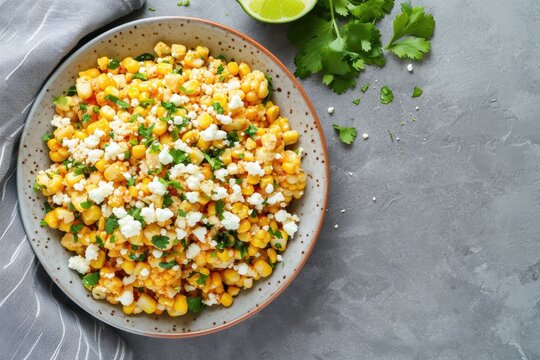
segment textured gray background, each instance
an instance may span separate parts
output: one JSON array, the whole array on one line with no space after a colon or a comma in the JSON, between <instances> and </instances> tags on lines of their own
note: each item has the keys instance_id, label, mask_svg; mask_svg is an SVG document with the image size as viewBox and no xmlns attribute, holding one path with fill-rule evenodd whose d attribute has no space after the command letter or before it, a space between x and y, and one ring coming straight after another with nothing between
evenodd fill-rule
<instances>
[{"instance_id":1,"label":"textured gray background","mask_svg":"<svg viewBox=\"0 0 540 360\"><path fill-rule=\"evenodd\" d=\"M267 359L540 359L538 301L540 297L540 244L538 237L540 206L540 122L540 68L540 2L532 0L439 0L423 2L437 21L431 56L408 74L403 63L389 56L384 69L370 69L361 75L360 86L369 81L372 85L357 108L350 102L360 94L358 89L336 97L315 78L303 82L322 120L329 145L332 181L328 215L321 237L306 267L290 287L272 304L251 319L226 331L200 338L181 340L148 339L122 332L136 359L247 359L256 357ZM119 22L150 16L169 15L190 15L218 21L244 32L270 49L292 70L295 51L286 39L286 26L264 25L247 18L234 1L193 0L189 8L177 8L175 0L150 0L146 5L158 11L139 11ZM340 145L331 127L332 122L353 125L371 136L366 142L360 139L351 147ZM384 83L394 90L395 102L386 106L378 104L378 90ZM415 84L425 89L420 99L409 98ZM384 42L389 39L391 18L382 23ZM386 130L391 130L400 141L391 142ZM328 105L337 107L332 117L326 111Z\"/></svg>"}]
</instances>

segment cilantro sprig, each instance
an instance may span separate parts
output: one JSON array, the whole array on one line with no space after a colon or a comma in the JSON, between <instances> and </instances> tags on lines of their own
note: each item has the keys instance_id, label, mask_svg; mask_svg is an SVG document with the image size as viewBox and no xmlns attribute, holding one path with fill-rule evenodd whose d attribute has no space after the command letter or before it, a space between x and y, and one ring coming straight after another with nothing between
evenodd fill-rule
<instances>
[{"instance_id":1,"label":"cilantro sprig","mask_svg":"<svg viewBox=\"0 0 540 360\"><path fill-rule=\"evenodd\" d=\"M357 136L357 132L356 128L352 127L346 127L340 126L336 124L333 124L333 128L338 131L339 138L342 143L349 145L353 143Z\"/></svg>"}]
</instances>

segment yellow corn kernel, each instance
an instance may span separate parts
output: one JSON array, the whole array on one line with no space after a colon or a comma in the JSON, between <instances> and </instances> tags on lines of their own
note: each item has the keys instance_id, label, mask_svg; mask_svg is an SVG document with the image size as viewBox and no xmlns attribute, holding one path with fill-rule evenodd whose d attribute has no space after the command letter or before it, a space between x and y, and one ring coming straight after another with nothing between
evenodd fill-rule
<instances>
[{"instance_id":1,"label":"yellow corn kernel","mask_svg":"<svg viewBox=\"0 0 540 360\"><path fill-rule=\"evenodd\" d=\"M102 119L88 125L86 129L88 133L88 134L92 134L98 129L106 133L106 134L109 133L110 129L109 123L106 119ZM101 110L103 107L100 110L101 113Z\"/></svg>"},{"instance_id":2,"label":"yellow corn kernel","mask_svg":"<svg viewBox=\"0 0 540 360\"><path fill-rule=\"evenodd\" d=\"M97 220L98 221L101 215L101 211L100 207L94 204L95 205L92 205L87 209L82 212L82 219L85 224L88 225L94 224Z\"/></svg>"},{"instance_id":3,"label":"yellow corn kernel","mask_svg":"<svg viewBox=\"0 0 540 360\"><path fill-rule=\"evenodd\" d=\"M245 63L241 63L238 68L239 72L240 78L242 78L251 73L251 70L249 66Z\"/></svg>"},{"instance_id":4,"label":"yellow corn kernel","mask_svg":"<svg viewBox=\"0 0 540 360\"><path fill-rule=\"evenodd\" d=\"M99 250L97 259L90 261L90 266L95 269L101 269L103 266L105 262L106 256L105 252L103 250Z\"/></svg>"},{"instance_id":5,"label":"yellow corn kernel","mask_svg":"<svg viewBox=\"0 0 540 360\"><path fill-rule=\"evenodd\" d=\"M152 131L156 136L160 136L164 134L167 130L168 126L167 122L161 121L157 121L159 122L156 122L154 127Z\"/></svg>"},{"instance_id":6,"label":"yellow corn kernel","mask_svg":"<svg viewBox=\"0 0 540 360\"><path fill-rule=\"evenodd\" d=\"M43 195L49 196L61 191L64 189L64 186L61 175L53 175L52 179L50 179L50 180L46 185L45 191L43 191Z\"/></svg>"},{"instance_id":7,"label":"yellow corn kernel","mask_svg":"<svg viewBox=\"0 0 540 360\"><path fill-rule=\"evenodd\" d=\"M163 75L171 73L173 69L173 65L168 63L162 62L160 63L158 63L157 66L156 72L159 74Z\"/></svg>"},{"instance_id":8,"label":"yellow corn kernel","mask_svg":"<svg viewBox=\"0 0 540 360\"><path fill-rule=\"evenodd\" d=\"M241 220L238 230L237 230L239 234L246 233L251 227L251 222L248 220L246 219L242 219L244 220Z\"/></svg>"},{"instance_id":9,"label":"yellow corn kernel","mask_svg":"<svg viewBox=\"0 0 540 360\"><path fill-rule=\"evenodd\" d=\"M137 303L136 302L132 302L132 303L128 305L124 305L122 308L123 312L127 315L131 315L135 309L135 308L137 305Z\"/></svg>"},{"instance_id":10,"label":"yellow corn kernel","mask_svg":"<svg viewBox=\"0 0 540 360\"><path fill-rule=\"evenodd\" d=\"M110 80L107 74L100 74L96 79L96 84L98 85L99 89L103 90L108 86L110 85Z\"/></svg>"},{"instance_id":11,"label":"yellow corn kernel","mask_svg":"<svg viewBox=\"0 0 540 360\"><path fill-rule=\"evenodd\" d=\"M122 65L128 72L133 73L137 73L140 67L139 63L131 57L127 57L122 61Z\"/></svg>"},{"instance_id":12,"label":"yellow corn kernel","mask_svg":"<svg viewBox=\"0 0 540 360\"><path fill-rule=\"evenodd\" d=\"M230 294L226 293L223 293L220 298L220 302L223 306L227 307L231 306L233 302L233 298Z\"/></svg>"},{"instance_id":13,"label":"yellow corn kernel","mask_svg":"<svg viewBox=\"0 0 540 360\"><path fill-rule=\"evenodd\" d=\"M212 142L206 141L201 138L198 139L196 146L203 151L205 151L209 149L212 144Z\"/></svg>"},{"instance_id":14,"label":"yellow corn kernel","mask_svg":"<svg viewBox=\"0 0 540 360\"><path fill-rule=\"evenodd\" d=\"M172 44L171 49L171 55L177 59L177 60L181 60L186 54L187 49L186 48L184 45L174 44Z\"/></svg>"},{"instance_id":15,"label":"yellow corn kernel","mask_svg":"<svg viewBox=\"0 0 540 360\"><path fill-rule=\"evenodd\" d=\"M61 146L57 139L53 138L52 138L48 140L47 143L48 148L52 151L55 151L62 147Z\"/></svg>"},{"instance_id":16,"label":"yellow corn kernel","mask_svg":"<svg viewBox=\"0 0 540 360\"><path fill-rule=\"evenodd\" d=\"M275 134L271 133L266 133L261 136L261 143L265 149L272 151L276 148L277 142L277 138Z\"/></svg>"},{"instance_id":17,"label":"yellow corn kernel","mask_svg":"<svg viewBox=\"0 0 540 360\"><path fill-rule=\"evenodd\" d=\"M269 107L266 112L266 118L269 123L273 123L277 118L279 115L280 110L279 106L274 105L270 107Z\"/></svg>"},{"instance_id":18,"label":"yellow corn kernel","mask_svg":"<svg viewBox=\"0 0 540 360\"><path fill-rule=\"evenodd\" d=\"M129 275L131 275L133 272L135 268L135 262L130 260L126 260L119 266Z\"/></svg>"},{"instance_id":19,"label":"yellow corn kernel","mask_svg":"<svg viewBox=\"0 0 540 360\"><path fill-rule=\"evenodd\" d=\"M134 99L138 99L140 92L138 88L133 86L130 86L128 89L127 93L130 98Z\"/></svg>"},{"instance_id":20,"label":"yellow corn kernel","mask_svg":"<svg viewBox=\"0 0 540 360\"><path fill-rule=\"evenodd\" d=\"M131 152L132 157L138 160L139 159L143 158L146 154L146 149L145 145L141 144L139 144L132 147Z\"/></svg>"},{"instance_id":21,"label":"yellow corn kernel","mask_svg":"<svg viewBox=\"0 0 540 360\"><path fill-rule=\"evenodd\" d=\"M197 165L201 163L204 159L204 155L202 151L200 149L196 148L192 148L192 149L189 155L192 163Z\"/></svg>"},{"instance_id":22,"label":"yellow corn kernel","mask_svg":"<svg viewBox=\"0 0 540 360\"><path fill-rule=\"evenodd\" d=\"M157 43L154 48L154 52L160 57L161 57L172 54L171 53L171 48L166 44L160 41L160 42Z\"/></svg>"},{"instance_id":23,"label":"yellow corn kernel","mask_svg":"<svg viewBox=\"0 0 540 360\"><path fill-rule=\"evenodd\" d=\"M115 162L108 166L105 170L103 174L106 180L111 181L119 181L124 180L124 178L123 173L127 170L124 164L120 162Z\"/></svg>"},{"instance_id":24,"label":"yellow corn kernel","mask_svg":"<svg viewBox=\"0 0 540 360\"><path fill-rule=\"evenodd\" d=\"M107 86L104 91L104 95L112 95L118 97L119 95L119 90L114 86Z\"/></svg>"},{"instance_id":25,"label":"yellow corn kernel","mask_svg":"<svg viewBox=\"0 0 540 360\"><path fill-rule=\"evenodd\" d=\"M217 253L217 256L220 261L225 262L229 261L230 259L229 251L228 250L224 250L222 251Z\"/></svg>"},{"instance_id":26,"label":"yellow corn kernel","mask_svg":"<svg viewBox=\"0 0 540 360\"><path fill-rule=\"evenodd\" d=\"M231 62L227 64L227 69L229 73L233 76L235 76L237 75L239 71L239 67L237 63L235 62Z\"/></svg>"},{"instance_id":27,"label":"yellow corn kernel","mask_svg":"<svg viewBox=\"0 0 540 360\"><path fill-rule=\"evenodd\" d=\"M266 189L268 185L273 185L274 181L273 177L270 175L264 175L260 180L260 188L264 190Z\"/></svg>"},{"instance_id":28,"label":"yellow corn kernel","mask_svg":"<svg viewBox=\"0 0 540 360\"><path fill-rule=\"evenodd\" d=\"M83 100L89 99L93 94L94 93L91 82L87 79L83 78L79 78L76 82L76 90L79 97Z\"/></svg>"},{"instance_id":29,"label":"yellow corn kernel","mask_svg":"<svg viewBox=\"0 0 540 360\"><path fill-rule=\"evenodd\" d=\"M237 271L236 271L232 269L226 269L223 274L224 279L226 284L233 284L239 281L240 280L240 276Z\"/></svg>"},{"instance_id":30,"label":"yellow corn kernel","mask_svg":"<svg viewBox=\"0 0 540 360\"><path fill-rule=\"evenodd\" d=\"M187 313L188 307L187 299L185 295L180 294L175 297L174 302L173 308L179 315L183 315Z\"/></svg>"},{"instance_id":31,"label":"yellow corn kernel","mask_svg":"<svg viewBox=\"0 0 540 360\"><path fill-rule=\"evenodd\" d=\"M185 90L186 95L198 95L200 92L200 82L197 80L190 80L186 82L185 82L183 86Z\"/></svg>"},{"instance_id":32,"label":"yellow corn kernel","mask_svg":"<svg viewBox=\"0 0 540 360\"><path fill-rule=\"evenodd\" d=\"M66 185L70 186L71 187L75 184L77 183L84 178L84 175L83 174L77 175L73 172L68 172L66 175L64 180L65 180Z\"/></svg>"},{"instance_id":33,"label":"yellow corn kernel","mask_svg":"<svg viewBox=\"0 0 540 360\"><path fill-rule=\"evenodd\" d=\"M262 260L259 260L254 263L254 267L258 274L262 277L268 277L272 272L272 268L266 261Z\"/></svg>"},{"instance_id":34,"label":"yellow corn kernel","mask_svg":"<svg viewBox=\"0 0 540 360\"><path fill-rule=\"evenodd\" d=\"M293 144L297 142L299 138L299 135L297 131L295 130L290 130L283 133L283 140L285 144L285 145L289 145Z\"/></svg>"},{"instance_id":35,"label":"yellow corn kernel","mask_svg":"<svg viewBox=\"0 0 540 360\"><path fill-rule=\"evenodd\" d=\"M248 150L252 150L256 148L257 147L257 143L253 140L254 139L248 138L245 143L245 148Z\"/></svg>"},{"instance_id":36,"label":"yellow corn kernel","mask_svg":"<svg viewBox=\"0 0 540 360\"><path fill-rule=\"evenodd\" d=\"M159 142L162 144L166 145L170 145L172 144L174 140L173 140L171 135L169 133L165 133L159 137Z\"/></svg>"},{"instance_id":37,"label":"yellow corn kernel","mask_svg":"<svg viewBox=\"0 0 540 360\"><path fill-rule=\"evenodd\" d=\"M282 164L282 168L286 173L291 175L296 173L297 168L296 167L293 163L289 162L285 162Z\"/></svg>"},{"instance_id":38,"label":"yellow corn kernel","mask_svg":"<svg viewBox=\"0 0 540 360\"><path fill-rule=\"evenodd\" d=\"M107 161L103 159L101 159L96 162L95 166L98 171L103 172L105 169L107 165Z\"/></svg>"},{"instance_id":39,"label":"yellow corn kernel","mask_svg":"<svg viewBox=\"0 0 540 360\"><path fill-rule=\"evenodd\" d=\"M243 195L244 195L248 196L253 194L254 192L254 187L251 185L249 184L244 187L243 187L241 191Z\"/></svg>"},{"instance_id":40,"label":"yellow corn kernel","mask_svg":"<svg viewBox=\"0 0 540 360\"><path fill-rule=\"evenodd\" d=\"M267 249L267 254L269 259L271 263L276 263L277 261L277 253L275 249L271 248Z\"/></svg>"},{"instance_id":41,"label":"yellow corn kernel","mask_svg":"<svg viewBox=\"0 0 540 360\"><path fill-rule=\"evenodd\" d=\"M97 59L97 63L99 67L100 70L104 71L106 70L109 63L109 58L104 56Z\"/></svg>"},{"instance_id":42,"label":"yellow corn kernel","mask_svg":"<svg viewBox=\"0 0 540 360\"><path fill-rule=\"evenodd\" d=\"M137 306L142 309L142 310L148 314L151 314L155 312L157 304L155 300L147 294L143 293L143 295L142 293L137 301Z\"/></svg>"},{"instance_id":43,"label":"yellow corn kernel","mask_svg":"<svg viewBox=\"0 0 540 360\"><path fill-rule=\"evenodd\" d=\"M259 184L260 178L260 176L258 175L249 175L248 174L247 179L248 184L254 185Z\"/></svg>"},{"instance_id":44,"label":"yellow corn kernel","mask_svg":"<svg viewBox=\"0 0 540 360\"><path fill-rule=\"evenodd\" d=\"M69 154L68 155L66 150L66 152L61 152L62 148L60 150L54 151L49 152L49 156L52 161L55 162L59 163L62 162L68 158Z\"/></svg>"},{"instance_id":45,"label":"yellow corn kernel","mask_svg":"<svg viewBox=\"0 0 540 360\"><path fill-rule=\"evenodd\" d=\"M199 129L203 130L208 128L213 122L213 120L211 116L206 112L204 112L197 117L197 122L198 120L199 126L198 124Z\"/></svg>"},{"instance_id":46,"label":"yellow corn kernel","mask_svg":"<svg viewBox=\"0 0 540 360\"><path fill-rule=\"evenodd\" d=\"M218 272L213 272L211 276L211 284L214 288L218 287L222 285L222 278L220 273Z\"/></svg>"},{"instance_id":47,"label":"yellow corn kernel","mask_svg":"<svg viewBox=\"0 0 540 360\"><path fill-rule=\"evenodd\" d=\"M45 215L44 220L50 228L58 228L58 220L56 216L56 212L54 211L50 211Z\"/></svg>"},{"instance_id":48,"label":"yellow corn kernel","mask_svg":"<svg viewBox=\"0 0 540 360\"><path fill-rule=\"evenodd\" d=\"M91 68L84 71L79 72L79 77L90 79L98 77L100 75L100 71L96 68Z\"/></svg>"},{"instance_id":49,"label":"yellow corn kernel","mask_svg":"<svg viewBox=\"0 0 540 360\"><path fill-rule=\"evenodd\" d=\"M199 136L199 131L194 129L184 133L181 140L187 144L193 144L197 143Z\"/></svg>"}]
</instances>

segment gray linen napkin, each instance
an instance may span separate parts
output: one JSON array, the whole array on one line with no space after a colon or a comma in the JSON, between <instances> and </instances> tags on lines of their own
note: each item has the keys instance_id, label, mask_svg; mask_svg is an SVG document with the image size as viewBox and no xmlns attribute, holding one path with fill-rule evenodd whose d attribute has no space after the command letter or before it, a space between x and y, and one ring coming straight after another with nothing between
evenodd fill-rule
<instances>
[{"instance_id":1,"label":"gray linen napkin","mask_svg":"<svg viewBox=\"0 0 540 360\"><path fill-rule=\"evenodd\" d=\"M35 257L26 238L19 216L17 205L15 168L18 142L25 119L37 93L49 74L63 57L72 49L83 36L142 6L145 0L0 0L0 340L0 359L130 359L132 355L122 339L111 329L75 307L52 283Z\"/></svg>"}]
</instances>

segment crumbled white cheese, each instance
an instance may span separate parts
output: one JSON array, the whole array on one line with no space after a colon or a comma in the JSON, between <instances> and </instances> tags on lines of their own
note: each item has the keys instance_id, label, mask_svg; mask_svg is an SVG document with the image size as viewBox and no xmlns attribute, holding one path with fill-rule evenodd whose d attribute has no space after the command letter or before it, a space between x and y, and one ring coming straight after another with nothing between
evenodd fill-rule
<instances>
[{"instance_id":1,"label":"crumbled white cheese","mask_svg":"<svg viewBox=\"0 0 540 360\"><path fill-rule=\"evenodd\" d=\"M104 151L100 149L93 149L87 152L87 162L91 164L94 164L102 158L104 154Z\"/></svg>"},{"instance_id":2,"label":"crumbled white cheese","mask_svg":"<svg viewBox=\"0 0 540 360\"><path fill-rule=\"evenodd\" d=\"M191 203L195 203L199 201L199 193L197 192L187 192L183 194L185 195L187 200Z\"/></svg>"},{"instance_id":3,"label":"crumbled white cheese","mask_svg":"<svg viewBox=\"0 0 540 360\"><path fill-rule=\"evenodd\" d=\"M92 261L97 259L98 257L99 246L95 244L89 244L85 251L85 259L88 261Z\"/></svg>"},{"instance_id":4,"label":"crumbled white cheese","mask_svg":"<svg viewBox=\"0 0 540 360\"><path fill-rule=\"evenodd\" d=\"M186 214L186 220L189 226L192 227L199 222L202 218L202 213L201 213L197 211L191 211Z\"/></svg>"},{"instance_id":5,"label":"crumbled white cheese","mask_svg":"<svg viewBox=\"0 0 540 360\"><path fill-rule=\"evenodd\" d=\"M196 236L199 241L204 242L206 241L205 237L208 231L205 227L198 227L193 230L193 234Z\"/></svg>"},{"instance_id":6,"label":"crumbled white cheese","mask_svg":"<svg viewBox=\"0 0 540 360\"><path fill-rule=\"evenodd\" d=\"M122 150L118 143L115 142L111 140L107 147L106 145L105 152L105 160L113 160L117 158L122 152Z\"/></svg>"},{"instance_id":7,"label":"crumbled white cheese","mask_svg":"<svg viewBox=\"0 0 540 360\"><path fill-rule=\"evenodd\" d=\"M70 119L66 117L62 118L62 117L58 115L54 115L53 118L53 120L51 122L52 125L58 128L67 126L68 125L71 123Z\"/></svg>"},{"instance_id":8,"label":"crumbled white cheese","mask_svg":"<svg viewBox=\"0 0 540 360\"><path fill-rule=\"evenodd\" d=\"M277 261L279 262L283 261L283 259L282 255L278 254L276 257Z\"/></svg>"},{"instance_id":9,"label":"crumbled white cheese","mask_svg":"<svg viewBox=\"0 0 540 360\"><path fill-rule=\"evenodd\" d=\"M90 270L90 268L88 260L79 255L77 255L69 258L68 263L68 267L82 274L87 274Z\"/></svg>"},{"instance_id":10,"label":"crumbled white cheese","mask_svg":"<svg viewBox=\"0 0 540 360\"><path fill-rule=\"evenodd\" d=\"M214 172L214 177L219 180L223 182L225 182L225 175L226 177L229 173L229 171L227 169L221 168L215 171Z\"/></svg>"},{"instance_id":11,"label":"crumbled white cheese","mask_svg":"<svg viewBox=\"0 0 540 360\"><path fill-rule=\"evenodd\" d=\"M126 216L127 214L127 212L124 207L117 207L112 209L113 214L118 218L122 218Z\"/></svg>"},{"instance_id":12,"label":"crumbled white cheese","mask_svg":"<svg viewBox=\"0 0 540 360\"><path fill-rule=\"evenodd\" d=\"M219 303L215 294L211 293L208 294L208 299L206 299L202 300L202 303L208 306L211 306Z\"/></svg>"},{"instance_id":13,"label":"crumbled white cheese","mask_svg":"<svg viewBox=\"0 0 540 360\"><path fill-rule=\"evenodd\" d=\"M263 176L265 175L265 171L263 170L258 162L243 162L245 170L247 171L249 175L256 176L256 175Z\"/></svg>"},{"instance_id":14,"label":"crumbled white cheese","mask_svg":"<svg viewBox=\"0 0 540 360\"><path fill-rule=\"evenodd\" d=\"M153 249L152 251L152 255L156 258L160 258L163 254L163 252L161 250L157 249Z\"/></svg>"},{"instance_id":15,"label":"crumbled white cheese","mask_svg":"<svg viewBox=\"0 0 540 360\"><path fill-rule=\"evenodd\" d=\"M133 292L131 289L127 288L125 288L120 295L115 299L118 301L123 305L126 306L130 305L134 300Z\"/></svg>"},{"instance_id":16,"label":"crumbled white cheese","mask_svg":"<svg viewBox=\"0 0 540 360\"><path fill-rule=\"evenodd\" d=\"M298 229L298 227L296 223L292 221L290 221L283 224L283 228L286 233L291 237L293 236Z\"/></svg>"},{"instance_id":17,"label":"crumbled white cheese","mask_svg":"<svg viewBox=\"0 0 540 360\"><path fill-rule=\"evenodd\" d=\"M151 193L162 196L167 192L167 186L159 181L159 179L156 175L153 179L148 185L148 189L149 189Z\"/></svg>"},{"instance_id":18,"label":"crumbled white cheese","mask_svg":"<svg viewBox=\"0 0 540 360\"><path fill-rule=\"evenodd\" d=\"M78 191L83 191L86 183L86 179L81 179L81 180L73 185L73 188Z\"/></svg>"},{"instance_id":19,"label":"crumbled white cheese","mask_svg":"<svg viewBox=\"0 0 540 360\"><path fill-rule=\"evenodd\" d=\"M183 95L173 94L170 98L170 100L169 101L173 103L176 106L180 106L184 104L189 102L189 98L187 96Z\"/></svg>"},{"instance_id":20,"label":"crumbled white cheese","mask_svg":"<svg viewBox=\"0 0 540 360\"><path fill-rule=\"evenodd\" d=\"M264 199L261 194L255 192L247 199L248 203L255 206L262 205L262 204L264 201Z\"/></svg>"},{"instance_id":21,"label":"crumbled white cheese","mask_svg":"<svg viewBox=\"0 0 540 360\"><path fill-rule=\"evenodd\" d=\"M264 189L267 194L271 194L274 190L274 186L272 184L268 184L265 188L266 189Z\"/></svg>"},{"instance_id":22,"label":"crumbled white cheese","mask_svg":"<svg viewBox=\"0 0 540 360\"><path fill-rule=\"evenodd\" d=\"M176 233L177 239L183 239L187 236L187 232L185 230L177 228L175 231Z\"/></svg>"},{"instance_id":23,"label":"crumbled white cheese","mask_svg":"<svg viewBox=\"0 0 540 360\"><path fill-rule=\"evenodd\" d=\"M134 219L131 215L128 215L118 220L119 228L120 226L120 231L124 236L128 238L137 235L141 232L142 226L140 222Z\"/></svg>"},{"instance_id":24,"label":"crumbled white cheese","mask_svg":"<svg viewBox=\"0 0 540 360\"><path fill-rule=\"evenodd\" d=\"M238 268L237 270L239 275L246 275L248 273L249 267L246 263L240 263L239 265L238 263Z\"/></svg>"},{"instance_id":25,"label":"crumbled white cheese","mask_svg":"<svg viewBox=\"0 0 540 360\"><path fill-rule=\"evenodd\" d=\"M222 123L223 125L227 125L232 123L232 118L230 116L222 114L217 114L216 117L216 119Z\"/></svg>"},{"instance_id":26,"label":"crumbled white cheese","mask_svg":"<svg viewBox=\"0 0 540 360\"><path fill-rule=\"evenodd\" d=\"M62 193L57 193L53 195L52 200L54 204L58 205L62 205L64 200L64 194Z\"/></svg>"},{"instance_id":27,"label":"crumbled white cheese","mask_svg":"<svg viewBox=\"0 0 540 360\"><path fill-rule=\"evenodd\" d=\"M94 202L98 204L102 203L106 197L110 196L114 191L114 183L112 182L108 182L100 181L97 188L93 189L88 192L88 197Z\"/></svg>"},{"instance_id":28,"label":"crumbled white cheese","mask_svg":"<svg viewBox=\"0 0 540 360\"><path fill-rule=\"evenodd\" d=\"M329 114L332 114L334 112L335 108L333 107L329 107L327 110Z\"/></svg>"},{"instance_id":29,"label":"crumbled white cheese","mask_svg":"<svg viewBox=\"0 0 540 360\"><path fill-rule=\"evenodd\" d=\"M173 161L173 157L172 157L169 152L169 148L166 144L160 152L158 156L159 161L164 165L168 165L169 164Z\"/></svg>"},{"instance_id":30,"label":"crumbled white cheese","mask_svg":"<svg viewBox=\"0 0 540 360\"><path fill-rule=\"evenodd\" d=\"M228 230L236 230L239 228L240 218L236 215L228 211L224 211L222 215L223 215L223 220L221 220L222 223L224 227Z\"/></svg>"},{"instance_id":31,"label":"crumbled white cheese","mask_svg":"<svg viewBox=\"0 0 540 360\"><path fill-rule=\"evenodd\" d=\"M284 195L281 193L283 192L278 192L274 194L267 199L267 203L270 205L273 205L279 202L281 202L285 200Z\"/></svg>"},{"instance_id":32,"label":"crumbled white cheese","mask_svg":"<svg viewBox=\"0 0 540 360\"><path fill-rule=\"evenodd\" d=\"M187 187L191 190L198 190L200 186L200 181L201 181L200 177L195 175L191 175L186 179L186 183Z\"/></svg>"},{"instance_id":33,"label":"crumbled white cheese","mask_svg":"<svg viewBox=\"0 0 540 360\"><path fill-rule=\"evenodd\" d=\"M364 140L368 139L369 137L370 136L366 133L362 133L364 134L362 136Z\"/></svg>"},{"instance_id":34,"label":"crumbled white cheese","mask_svg":"<svg viewBox=\"0 0 540 360\"><path fill-rule=\"evenodd\" d=\"M199 253L201 250L199 246L197 244L193 243L191 244L190 244L186 250L186 258L191 259L195 258Z\"/></svg>"},{"instance_id":35,"label":"crumbled white cheese","mask_svg":"<svg viewBox=\"0 0 540 360\"><path fill-rule=\"evenodd\" d=\"M241 98L237 95L233 95L229 101L228 104L229 109L234 110L238 109L244 106L244 104Z\"/></svg>"},{"instance_id":36,"label":"crumbled white cheese","mask_svg":"<svg viewBox=\"0 0 540 360\"><path fill-rule=\"evenodd\" d=\"M175 214L169 209L167 208L163 209L159 208L155 210L156 216L156 220L159 222L163 222L169 220Z\"/></svg>"},{"instance_id":37,"label":"crumbled white cheese","mask_svg":"<svg viewBox=\"0 0 540 360\"><path fill-rule=\"evenodd\" d=\"M408 64L407 66L407 70L410 72L414 71L413 70L413 65L412 64Z\"/></svg>"},{"instance_id":38,"label":"crumbled white cheese","mask_svg":"<svg viewBox=\"0 0 540 360\"><path fill-rule=\"evenodd\" d=\"M229 174L230 175L234 175L238 174L238 165L236 163L232 162L227 166L227 170Z\"/></svg>"},{"instance_id":39,"label":"crumbled white cheese","mask_svg":"<svg viewBox=\"0 0 540 360\"><path fill-rule=\"evenodd\" d=\"M143 218L147 224L148 224L152 223L156 221L156 215L155 211L154 206L153 204L150 204L150 206L141 208L141 210L140 214Z\"/></svg>"},{"instance_id":40,"label":"crumbled white cheese","mask_svg":"<svg viewBox=\"0 0 540 360\"><path fill-rule=\"evenodd\" d=\"M214 187L211 199L215 201L222 199L225 199L227 196L228 195L227 190L226 188L219 186Z\"/></svg>"},{"instance_id":41,"label":"crumbled white cheese","mask_svg":"<svg viewBox=\"0 0 540 360\"><path fill-rule=\"evenodd\" d=\"M208 141L221 140L226 138L227 136L227 132L218 129L216 124L211 124L210 126L201 132L200 131L200 136L204 141Z\"/></svg>"},{"instance_id":42,"label":"crumbled white cheese","mask_svg":"<svg viewBox=\"0 0 540 360\"><path fill-rule=\"evenodd\" d=\"M149 274L150 273L148 269L147 268L143 268L140 272L139 274L143 277L147 277Z\"/></svg>"}]
</instances>

